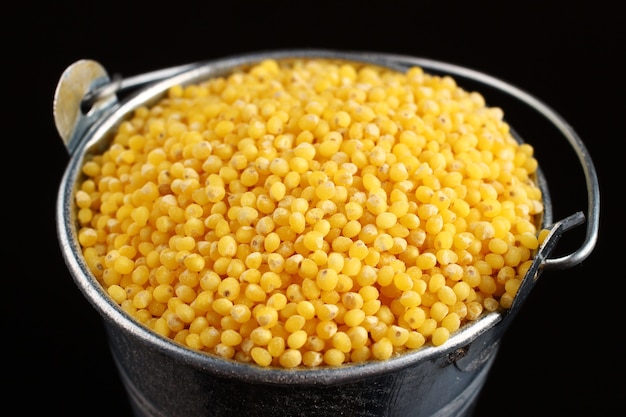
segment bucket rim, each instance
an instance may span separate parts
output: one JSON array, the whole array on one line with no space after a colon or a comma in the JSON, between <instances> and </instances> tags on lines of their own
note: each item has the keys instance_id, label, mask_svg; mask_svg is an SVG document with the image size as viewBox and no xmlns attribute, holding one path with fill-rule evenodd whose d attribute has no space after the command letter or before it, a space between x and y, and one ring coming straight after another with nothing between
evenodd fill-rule
<instances>
[{"instance_id":1,"label":"bucket rim","mask_svg":"<svg viewBox=\"0 0 626 417\"><path fill-rule=\"evenodd\" d=\"M361 363L349 363L336 367L299 368L293 369L260 366L252 363L245 363L194 350L154 332L128 315L113 301L93 275L78 250L79 246L75 226L76 215L73 209L73 194L84 158L97 147L110 132L136 107L158 100L171 86L196 82L267 58L285 59L290 58L326 58L368 63L399 70L405 69L406 62L423 67L425 71L433 70L439 72L463 67L428 59L381 53L307 49L293 50L264 51L227 57L186 66L183 71L147 86L131 95L114 107L103 112L96 122L86 130L71 157L65 172L58 192L56 218L58 234L62 254L76 284L92 305L109 324L147 343L155 349L178 360L223 376L243 378L251 382L278 384L319 384L340 383L396 371L420 363L441 358L469 345L472 341L498 324L507 316L507 311L497 311L485 313L478 319L463 326L452 334L444 345L438 347L427 345L413 351L408 350L384 361L372 360ZM541 221L542 225L552 223L552 209L549 192L543 174L540 169L537 173L537 183L543 194L545 212Z\"/></svg>"}]
</instances>

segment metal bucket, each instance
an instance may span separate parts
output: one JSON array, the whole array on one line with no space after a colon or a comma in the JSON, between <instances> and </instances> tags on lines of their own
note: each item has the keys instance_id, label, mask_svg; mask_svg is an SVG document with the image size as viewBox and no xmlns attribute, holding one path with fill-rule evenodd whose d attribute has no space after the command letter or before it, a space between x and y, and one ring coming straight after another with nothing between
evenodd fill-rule
<instances>
[{"instance_id":1,"label":"metal bucket","mask_svg":"<svg viewBox=\"0 0 626 417\"><path fill-rule=\"evenodd\" d=\"M287 50L255 53L175 67L125 79L110 78L102 67L94 61L79 61L67 69L59 81L54 102L55 122L71 157L59 189L56 220L62 252L74 281L96 310L102 315L112 353L136 416L311 416L470 416L498 351L500 339L544 268L566 269L581 262L591 253L596 243L599 223L599 190L594 166L581 140L562 118L539 100L503 81L473 70L433 60L378 53L350 53L325 50ZM402 71L415 64L430 72L447 74L492 88L529 106L547 119L557 128L577 154L585 175L588 198L588 215L578 212L560 221L553 222L551 201L543 174L539 170L537 181L543 193L545 210L541 226L552 230L538 251L510 310L491 312L454 333L442 347L427 346L387 360L345 365L336 368L300 369L263 368L194 351L152 332L125 313L109 296L90 272L83 258L78 241L74 204L74 193L86 155L100 152L106 147L114 129L138 107L156 102L172 85L196 83L267 58L336 58L385 66ZM580 248L568 255L556 258L549 257L563 233L587 221L586 237ZM135 90L122 99L118 97L130 90Z\"/></svg>"}]
</instances>

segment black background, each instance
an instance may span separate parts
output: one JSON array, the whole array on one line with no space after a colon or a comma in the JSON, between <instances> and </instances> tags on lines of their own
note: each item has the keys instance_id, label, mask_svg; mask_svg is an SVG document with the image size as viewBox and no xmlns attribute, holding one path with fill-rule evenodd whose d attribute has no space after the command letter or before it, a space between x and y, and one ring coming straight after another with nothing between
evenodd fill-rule
<instances>
[{"instance_id":1,"label":"black background","mask_svg":"<svg viewBox=\"0 0 626 417\"><path fill-rule=\"evenodd\" d=\"M3 222L5 226L4 272L0 295L4 360L3 407L16 407L14 415L130 416L130 410L107 346L100 317L78 290L64 264L57 241L55 223L55 197L69 156L55 128L51 104L61 72L79 58L96 59L110 72L129 76L165 67L260 50L306 48L390 52L450 62L491 74L533 94L558 112L581 136L597 168L602 198L600 236L592 254L580 264L564 271L545 271L502 341L502 346L476 409L476 416L612 416L624 409L623 314L625 269L623 262L623 200L625 114L623 17L615 2L525 1L406 1L337 2L308 2L286 1L228 2L40 2L37 7L17 1L13 12L3 11L3 157ZM528 118L512 106L509 121L534 147L550 188L556 221L578 210L586 211L586 190L579 163L564 139L541 128L536 116ZM565 235L559 247L564 253L579 247L584 236L584 226Z\"/></svg>"}]
</instances>

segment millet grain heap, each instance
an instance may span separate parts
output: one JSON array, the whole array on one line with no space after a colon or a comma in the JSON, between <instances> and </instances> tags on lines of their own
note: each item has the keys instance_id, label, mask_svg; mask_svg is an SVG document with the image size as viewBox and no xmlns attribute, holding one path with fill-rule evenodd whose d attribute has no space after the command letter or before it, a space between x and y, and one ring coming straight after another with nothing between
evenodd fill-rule
<instances>
[{"instance_id":1,"label":"millet grain heap","mask_svg":"<svg viewBox=\"0 0 626 417\"><path fill-rule=\"evenodd\" d=\"M86 160L75 196L79 240L88 268L123 310L152 330L190 348L239 361L286 368L328 366L371 360L385 360L406 350L445 343L454 331L486 312L509 308L544 233L536 228L543 210L541 191L533 180L538 165L530 145L518 143L512 136L501 109L487 107L481 94L460 89L452 77L430 75L417 66L402 73L369 65L319 59L270 60L194 85L173 87L157 105L137 108L132 117L121 124L107 150Z\"/></svg>"}]
</instances>

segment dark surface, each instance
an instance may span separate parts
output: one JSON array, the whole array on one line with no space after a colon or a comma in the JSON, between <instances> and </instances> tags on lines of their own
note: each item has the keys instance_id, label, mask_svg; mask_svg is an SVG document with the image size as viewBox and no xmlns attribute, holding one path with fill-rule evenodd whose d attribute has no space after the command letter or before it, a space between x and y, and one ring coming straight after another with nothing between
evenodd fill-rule
<instances>
[{"instance_id":1,"label":"dark surface","mask_svg":"<svg viewBox=\"0 0 626 417\"><path fill-rule=\"evenodd\" d=\"M7 230L5 235L4 278L1 311L5 365L2 394L4 407L17 407L14 415L50 414L90 416L130 416L130 409L108 350L100 318L79 291L65 267L56 239L55 212L56 192L69 157L54 127L51 99L62 71L77 59L90 58L101 62L110 72L128 76L160 68L258 50L307 47L399 53L455 63L499 77L535 95L562 115L582 137L597 168L602 196L600 239L591 257L568 271L545 271L506 336L475 413L477 417L545 415L556 416L612 416L624 409L623 318L624 281L623 249L619 243L625 232L618 199L623 192L624 92L624 27L616 2L556 2L447 1L403 2L310 2L256 2L254 7L234 1L201 6L177 1L157 8L151 1L140 7L106 2L45 2L35 9L18 2L16 12L9 12L1 31L6 45L4 63L5 82L3 120L5 141L3 215ZM536 148L550 187L556 220L586 208L586 193L579 164L563 140L549 139L528 119L511 115L511 121ZM564 252L579 247L583 229L566 234L560 247Z\"/></svg>"}]
</instances>

